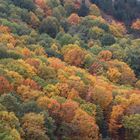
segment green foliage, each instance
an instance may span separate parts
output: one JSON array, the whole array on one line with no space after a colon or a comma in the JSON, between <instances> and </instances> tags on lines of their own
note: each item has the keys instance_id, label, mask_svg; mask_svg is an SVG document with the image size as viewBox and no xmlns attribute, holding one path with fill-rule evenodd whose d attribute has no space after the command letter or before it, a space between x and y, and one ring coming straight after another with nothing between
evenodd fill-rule
<instances>
[{"instance_id":1,"label":"green foliage","mask_svg":"<svg viewBox=\"0 0 140 140\"><path fill-rule=\"evenodd\" d=\"M110 0L106 1L107 0L91 0L91 2L96 3L102 10L111 15L112 15L118 20L124 21L126 24L130 24L135 18L136 20L137 14L138 16L140 6L140 2L136 0L127 0L129 1L121 0L114 1Z\"/></svg>"},{"instance_id":2,"label":"green foliage","mask_svg":"<svg viewBox=\"0 0 140 140\"><path fill-rule=\"evenodd\" d=\"M89 9L83 1L79 10L78 9L78 14L79 16L83 16L83 17L88 15L89 11Z\"/></svg>"},{"instance_id":3,"label":"green foliage","mask_svg":"<svg viewBox=\"0 0 140 140\"><path fill-rule=\"evenodd\" d=\"M125 56L125 52L123 48L117 44L113 44L113 45L106 47L106 49L112 52L113 56L112 55L113 59L124 60Z\"/></svg>"},{"instance_id":4,"label":"green foliage","mask_svg":"<svg viewBox=\"0 0 140 140\"><path fill-rule=\"evenodd\" d=\"M140 134L139 133L140 129L139 125L140 127L140 114L133 114L135 115L125 116L124 115L123 121L123 125L126 130L126 138L129 140L136 140L140 139Z\"/></svg>"},{"instance_id":5,"label":"green foliage","mask_svg":"<svg viewBox=\"0 0 140 140\"><path fill-rule=\"evenodd\" d=\"M29 34L30 32L30 30L25 23L21 23L19 24L15 22L8 21L7 19L0 19L0 24L5 25L3 26L7 26L12 29L12 32L16 34L21 35Z\"/></svg>"},{"instance_id":6,"label":"green foliage","mask_svg":"<svg viewBox=\"0 0 140 140\"><path fill-rule=\"evenodd\" d=\"M96 109L96 105L95 105L91 103L85 103L87 104L83 104L81 105L81 109L82 109L90 115L93 116L95 116Z\"/></svg>"},{"instance_id":7,"label":"green foliage","mask_svg":"<svg viewBox=\"0 0 140 140\"><path fill-rule=\"evenodd\" d=\"M60 42L61 46L68 45L69 44L73 44L74 42L73 37L69 34L65 34L59 33L58 35L57 33L56 39Z\"/></svg>"},{"instance_id":8,"label":"green foliage","mask_svg":"<svg viewBox=\"0 0 140 140\"><path fill-rule=\"evenodd\" d=\"M44 19L41 24L39 29L40 33L46 33L50 35L50 36L54 38L59 31L59 24L58 20L54 17L49 17L45 19Z\"/></svg>"},{"instance_id":9,"label":"green foliage","mask_svg":"<svg viewBox=\"0 0 140 140\"><path fill-rule=\"evenodd\" d=\"M106 34L102 36L101 39L100 39L103 46L108 46L109 44L109 46L115 43L115 40L114 36L113 36L109 34Z\"/></svg>"},{"instance_id":10,"label":"green foliage","mask_svg":"<svg viewBox=\"0 0 140 140\"><path fill-rule=\"evenodd\" d=\"M17 98L13 95L11 94L6 94L8 95L4 95L0 97L0 102L5 108L6 106L7 111L11 112L15 112L18 116L19 115L20 107L20 103Z\"/></svg>"},{"instance_id":11,"label":"green foliage","mask_svg":"<svg viewBox=\"0 0 140 140\"><path fill-rule=\"evenodd\" d=\"M89 37L96 40L97 39L101 37L104 33L105 32L101 29L95 26L95 27L92 28L89 32Z\"/></svg>"},{"instance_id":12,"label":"green foliage","mask_svg":"<svg viewBox=\"0 0 140 140\"><path fill-rule=\"evenodd\" d=\"M98 125L100 129L100 131L102 135L103 139L105 136L106 138L108 134L107 133L107 123L105 119L104 113L102 109L98 104L96 107L96 120Z\"/></svg>"},{"instance_id":13,"label":"green foliage","mask_svg":"<svg viewBox=\"0 0 140 140\"><path fill-rule=\"evenodd\" d=\"M21 59L22 57L22 55L17 53L14 51L8 51L4 48L0 48L0 59L9 58L17 59Z\"/></svg>"},{"instance_id":14,"label":"green foliage","mask_svg":"<svg viewBox=\"0 0 140 140\"><path fill-rule=\"evenodd\" d=\"M29 10L34 10L35 9L35 5L33 1L34 0L19 0L21 1L15 0L10 0L13 1L14 4L21 7L21 8L25 8Z\"/></svg>"},{"instance_id":15,"label":"green foliage","mask_svg":"<svg viewBox=\"0 0 140 140\"><path fill-rule=\"evenodd\" d=\"M140 57L139 53L140 55L140 47L139 49L140 40L138 39L139 40L134 40L132 45L127 47L126 50L125 60L134 70L139 77L140 66L139 61Z\"/></svg>"}]
</instances>

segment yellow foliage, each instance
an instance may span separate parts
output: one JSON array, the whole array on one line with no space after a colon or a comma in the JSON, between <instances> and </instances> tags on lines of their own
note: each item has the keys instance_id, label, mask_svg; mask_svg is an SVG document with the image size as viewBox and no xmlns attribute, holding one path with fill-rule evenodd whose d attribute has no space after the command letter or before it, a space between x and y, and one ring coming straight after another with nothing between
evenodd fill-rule
<instances>
[{"instance_id":1,"label":"yellow foliage","mask_svg":"<svg viewBox=\"0 0 140 140\"><path fill-rule=\"evenodd\" d=\"M89 10L90 10L89 14L91 15L100 16L101 15L100 10L95 4L91 4L93 5L90 5Z\"/></svg>"},{"instance_id":2,"label":"yellow foliage","mask_svg":"<svg viewBox=\"0 0 140 140\"><path fill-rule=\"evenodd\" d=\"M16 123L19 121L18 119L13 112L11 112L1 111L0 114L0 120L2 120L9 124L10 127L14 128Z\"/></svg>"},{"instance_id":3,"label":"yellow foliage","mask_svg":"<svg viewBox=\"0 0 140 140\"><path fill-rule=\"evenodd\" d=\"M40 97L37 101L37 103L39 106L40 107L43 109L48 111L49 109L49 112L54 114L58 114L60 109L60 105L55 99L49 98L47 96L44 96Z\"/></svg>"},{"instance_id":4,"label":"yellow foliage","mask_svg":"<svg viewBox=\"0 0 140 140\"><path fill-rule=\"evenodd\" d=\"M96 26L92 27L92 28L89 33L90 37L94 39L98 39L100 37L104 34L104 30Z\"/></svg>"},{"instance_id":5,"label":"yellow foliage","mask_svg":"<svg viewBox=\"0 0 140 140\"><path fill-rule=\"evenodd\" d=\"M48 59L49 65L55 69L56 70L60 69L64 69L65 67L65 63L60 60L60 59L53 57L49 58Z\"/></svg>"},{"instance_id":6,"label":"yellow foliage","mask_svg":"<svg viewBox=\"0 0 140 140\"><path fill-rule=\"evenodd\" d=\"M79 97L79 91L78 93L75 89L71 89L71 90L72 91L68 92L68 96L67 99L75 99Z\"/></svg>"},{"instance_id":7,"label":"yellow foliage","mask_svg":"<svg viewBox=\"0 0 140 140\"><path fill-rule=\"evenodd\" d=\"M85 51L82 49L77 45L70 44L68 45L63 47L62 52L64 55L64 61L71 65L80 66L83 64L85 55Z\"/></svg>"},{"instance_id":8,"label":"yellow foliage","mask_svg":"<svg viewBox=\"0 0 140 140\"><path fill-rule=\"evenodd\" d=\"M67 100L66 102L61 105L61 109L59 115L60 113L60 116L65 122L70 123L75 115L76 111L77 110L79 106L78 103L75 102L71 100Z\"/></svg>"},{"instance_id":9,"label":"yellow foliage","mask_svg":"<svg viewBox=\"0 0 140 140\"><path fill-rule=\"evenodd\" d=\"M105 85L100 86L102 85L96 85L93 90L92 93L91 97L92 97L93 100L97 103L104 109L106 109L110 103L111 103L113 98L112 94L112 90L108 87Z\"/></svg>"},{"instance_id":10,"label":"yellow foliage","mask_svg":"<svg viewBox=\"0 0 140 140\"><path fill-rule=\"evenodd\" d=\"M135 85L136 88L140 89L140 80L138 80Z\"/></svg>"},{"instance_id":11,"label":"yellow foliage","mask_svg":"<svg viewBox=\"0 0 140 140\"><path fill-rule=\"evenodd\" d=\"M112 56L112 53L110 51L106 50L105 50L103 51L102 51L98 54L99 58L104 60L107 61L111 60Z\"/></svg>"},{"instance_id":12,"label":"yellow foliage","mask_svg":"<svg viewBox=\"0 0 140 140\"><path fill-rule=\"evenodd\" d=\"M42 139L49 140L48 136L46 135L45 120L44 115L42 114L28 113L24 115L22 119L22 127L25 132L26 137L31 140L32 139L36 140L38 139ZM26 131L27 130L29 131Z\"/></svg>"},{"instance_id":13,"label":"yellow foliage","mask_svg":"<svg viewBox=\"0 0 140 140\"><path fill-rule=\"evenodd\" d=\"M24 60L20 59L21 60L17 60L30 74L31 77L36 75L36 69L32 66L25 62Z\"/></svg>"},{"instance_id":14,"label":"yellow foliage","mask_svg":"<svg viewBox=\"0 0 140 140\"><path fill-rule=\"evenodd\" d=\"M10 133L14 139L15 140L22 140L20 135L18 131L16 129L12 129Z\"/></svg>"},{"instance_id":15,"label":"yellow foliage","mask_svg":"<svg viewBox=\"0 0 140 140\"><path fill-rule=\"evenodd\" d=\"M124 24L117 22L113 21L110 25L109 28L110 26L110 30L114 36L119 37L123 37L123 36L126 32L126 28Z\"/></svg>"},{"instance_id":16,"label":"yellow foliage","mask_svg":"<svg viewBox=\"0 0 140 140\"><path fill-rule=\"evenodd\" d=\"M0 42L2 42L7 44L11 43L14 47L15 46L16 42L15 38L9 33L5 33L7 34L2 34L0 38Z\"/></svg>"},{"instance_id":17,"label":"yellow foliage","mask_svg":"<svg viewBox=\"0 0 140 140\"><path fill-rule=\"evenodd\" d=\"M120 78L121 74L118 70L119 69L113 68L109 68L109 70L107 72L107 76L110 81L114 82L118 82Z\"/></svg>"},{"instance_id":18,"label":"yellow foliage","mask_svg":"<svg viewBox=\"0 0 140 140\"><path fill-rule=\"evenodd\" d=\"M57 45L53 43L51 46L51 49L58 53L60 53L59 49Z\"/></svg>"},{"instance_id":19,"label":"yellow foliage","mask_svg":"<svg viewBox=\"0 0 140 140\"><path fill-rule=\"evenodd\" d=\"M125 110L124 110L123 106L119 105L115 105L117 106L114 106L112 111L111 114L109 124L109 130L111 133L113 137L117 139L118 130L121 128L122 128L122 126L121 119Z\"/></svg>"},{"instance_id":20,"label":"yellow foliage","mask_svg":"<svg viewBox=\"0 0 140 140\"><path fill-rule=\"evenodd\" d=\"M42 55L48 56L47 55L43 47L39 47L35 49L34 53L39 56Z\"/></svg>"},{"instance_id":21,"label":"yellow foliage","mask_svg":"<svg viewBox=\"0 0 140 140\"><path fill-rule=\"evenodd\" d=\"M60 94L60 92L57 87L57 86L49 84L46 86L45 86L43 90L45 94L49 97L56 96Z\"/></svg>"},{"instance_id":22,"label":"yellow foliage","mask_svg":"<svg viewBox=\"0 0 140 140\"><path fill-rule=\"evenodd\" d=\"M28 101L34 99L34 100L38 98L40 96L44 94L43 92L37 90L33 90L28 86L26 86L22 85L17 88L17 93L21 98L23 101Z\"/></svg>"},{"instance_id":23,"label":"yellow foliage","mask_svg":"<svg viewBox=\"0 0 140 140\"><path fill-rule=\"evenodd\" d=\"M111 80L112 80L114 79L110 76L113 74L115 74L116 71L116 75L113 76L119 77L118 78L118 80L117 80L119 84L128 84L133 85L136 80L136 78L133 70L124 62L123 62L116 60L111 60L113 61L108 61L108 71L109 69L108 74L108 75ZM110 72L112 72L112 74L111 73L109 75L109 71ZM112 69L113 67L113 71Z\"/></svg>"},{"instance_id":24,"label":"yellow foliage","mask_svg":"<svg viewBox=\"0 0 140 140\"><path fill-rule=\"evenodd\" d=\"M98 126L97 126L95 121L93 117L89 116L87 113L80 109L78 109L77 108L76 113L72 121L72 125L75 126L76 126L78 132L76 133L79 135L75 136L71 136L73 137L71 138L75 140L80 138L80 140L99 140L99 130Z\"/></svg>"},{"instance_id":25,"label":"yellow foliage","mask_svg":"<svg viewBox=\"0 0 140 140\"><path fill-rule=\"evenodd\" d=\"M58 83L57 85L57 89L58 88L60 92L60 96L65 97L67 98L69 94L70 91L69 86L67 83Z\"/></svg>"},{"instance_id":26,"label":"yellow foliage","mask_svg":"<svg viewBox=\"0 0 140 140\"><path fill-rule=\"evenodd\" d=\"M22 83L23 79L23 77L18 73L14 71L7 71L7 77L8 75L11 79L12 77L12 82L13 82L15 86L16 84L16 86Z\"/></svg>"},{"instance_id":27,"label":"yellow foliage","mask_svg":"<svg viewBox=\"0 0 140 140\"><path fill-rule=\"evenodd\" d=\"M27 113L29 114L25 114L25 115L22 119L23 124L23 128L38 127L41 129L42 129L45 122L44 123L44 118L43 114Z\"/></svg>"}]
</instances>

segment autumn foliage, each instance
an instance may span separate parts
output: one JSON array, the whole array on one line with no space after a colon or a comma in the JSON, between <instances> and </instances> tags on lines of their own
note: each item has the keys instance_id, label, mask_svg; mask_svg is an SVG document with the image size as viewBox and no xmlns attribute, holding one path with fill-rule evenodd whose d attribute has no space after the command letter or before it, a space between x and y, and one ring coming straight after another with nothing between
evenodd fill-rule
<instances>
[{"instance_id":1,"label":"autumn foliage","mask_svg":"<svg viewBox=\"0 0 140 140\"><path fill-rule=\"evenodd\" d=\"M2 76L0 76L0 93L2 94L7 93L11 91L12 91L12 86L6 78Z\"/></svg>"},{"instance_id":2,"label":"autumn foliage","mask_svg":"<svg viewBox=\"0 0 140 140\"><path fill-rule=\"evenodd\" d=\"M139 19L133 22L130 28L130 20L126 27L120 19L119 22L107 14L113 12L114 15L126 19L133 18L133 8L131 15L128 15L130 5L130 1L125 2L126 5L123 6L124 1L118 0L114 2L105 0L14 0L0 0L0 140L140 140L140 88L140 41L139 37L140 21ZM136 2L131 1L131 4L136 6ZM124 11L127 4L128 12ZM117 11L123 7L125 8L123 10ZM117 5L119 1L121 6ZM103 12L107 9L107 13Z\"/></svg>"},{"instance_id":3,"label":"autumn foliage","mask_svg":"<svg viewBox=\"0 0 140 140\"><path fill-rule=\"evenodd\" d=\"M131 28L136 30L140 30L140 19L137 19L137 20L133 22Z\"/></svg>"},{"instance_id":4,"label":"autumn foliage","mask_svg":"<svg viewBox=\"0 0 140 140\"><path fill-rule=\"evenodd\" d=\"M72 24L73 25L79 24L80 20L80 17L76 14L71 14L69 18L68 16L68 23Z\"/></svg>"}]
</instances>

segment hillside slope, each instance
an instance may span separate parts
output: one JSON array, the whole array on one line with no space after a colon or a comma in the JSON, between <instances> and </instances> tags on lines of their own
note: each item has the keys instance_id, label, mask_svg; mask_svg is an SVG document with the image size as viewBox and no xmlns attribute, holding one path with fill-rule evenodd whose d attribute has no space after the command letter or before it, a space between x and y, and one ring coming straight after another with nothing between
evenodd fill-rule
<instances>
[{"instance_id":1,"label":"hillside slope","mask_svg":"<svg viewBox=\"0 0 140 140\"><path fill-rule=\"evenodd\" d=\"M114 20L108 21L102 17L100 9L94 4L89 3L89 1L68 0L0 0L0 140L140 140L140 79L139 81L140 73L140 39L135 39L132 34L128 34L124 24ZM140 32L139 18L131 27L134 32Z\"/></svg>"}]
</instances>

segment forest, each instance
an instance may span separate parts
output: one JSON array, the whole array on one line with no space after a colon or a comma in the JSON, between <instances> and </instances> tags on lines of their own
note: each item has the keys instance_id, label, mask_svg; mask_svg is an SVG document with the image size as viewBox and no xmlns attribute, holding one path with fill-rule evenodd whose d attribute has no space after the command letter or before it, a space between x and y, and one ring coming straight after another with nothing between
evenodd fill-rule
<instances>
[{"instance_id":1,"label":"forest","mask_svg":"<svg viewBox=\"0 0 140 140\"><path fill-rule=\"evenodd\" d=\"M91 0L91 2L97 4L102 10L106 12L110 15L114 16L117 20L122 21L127 25L131 25L131 23L134 19L135 20L140 17L140 0Z\"/></svg>"},{"instance_id":2,"label":"forest","mask_svg":"<svg viewBox=\"0 0 140 140\"><path fill-rule=\"evenodd\" d=\"M0 0L0 140L140 140L140 0Z\"/></svg>"}]
</instances>

